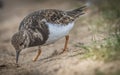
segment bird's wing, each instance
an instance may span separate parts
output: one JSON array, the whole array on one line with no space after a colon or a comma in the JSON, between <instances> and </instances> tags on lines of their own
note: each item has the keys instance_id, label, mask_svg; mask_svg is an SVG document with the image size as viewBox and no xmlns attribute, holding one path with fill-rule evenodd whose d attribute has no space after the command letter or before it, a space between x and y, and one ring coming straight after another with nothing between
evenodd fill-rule
<instances>
[{"instance_id":1,"label":"bird's wing","mask_svg":"<svg viewBox=\"0 0 120 75\"><path fill-rule=\"evenodd\" d=\"M29 37L31 42L30 41L30 46L33 46L40 45L44 44L47 39L48 39L49 33L48 26L47 26L45 21L37 22L36 20L33 24L29 25L28 29L27 29Z\"/></svg>"},{"instance_id":2,"label":"bird's wing","mask_svg":"<svg viewBox=\"0 0 120 75\"><path fill-rule=\"evenodd\" d=\"M76 18L82 14L83 14L83 11L85 7L84 5L83 7L81 7L77 9L75 9L71 11L64 11L53 9L48 9L44 10L36 11L28 15L28 16L24 18L20 25L19 30L23 30L28 28L34 25L38 25L35 23L38 23L42 21L43 20L44 20L49 23L52 23L58 25L56 24L66 25L71 22L73 22Z\"/></svg>"},{"instance_id":3,"label":"bird's wing","mask_svg":"<svg viewBox=\"0 0 120 75\"><path fill-rule=\"evenodd\" d=\"M75 9L71 11L64 11L53 9L48 9L44 10L36 11L30 14L26 17L24 18L20 25L19 30L22 30L31 26L31 25L35 25L35 23L40 22L43 20L47 20L45 21L51 23L58 25L56 24L66 25L71 22L72 22L78 17L83 14L85 13L83 12L85 8L85 6L82 6L82 7ZM35 22L36 21L38 22Z\"/></svg>"}]
</instances>

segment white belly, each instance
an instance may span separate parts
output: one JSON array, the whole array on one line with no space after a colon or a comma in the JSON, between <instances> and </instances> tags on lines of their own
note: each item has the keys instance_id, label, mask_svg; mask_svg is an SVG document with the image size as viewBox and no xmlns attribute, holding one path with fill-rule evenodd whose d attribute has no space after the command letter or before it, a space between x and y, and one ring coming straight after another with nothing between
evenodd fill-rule
<instances>
[{"instance_id":1,"label":"white belly","mask_svg":"<svg viewBox=\"0 0 120 75\"><path fill-rule=\"evenodd\" d=\"M49 28L49 37L45 44L45 45L53 43L63 37L67 35L72 28L73 28L74 22L71 22L73 23L69 23L68 25L56 25L49 23L47 23L47 24Z\"/></svg>"}]
</instances>

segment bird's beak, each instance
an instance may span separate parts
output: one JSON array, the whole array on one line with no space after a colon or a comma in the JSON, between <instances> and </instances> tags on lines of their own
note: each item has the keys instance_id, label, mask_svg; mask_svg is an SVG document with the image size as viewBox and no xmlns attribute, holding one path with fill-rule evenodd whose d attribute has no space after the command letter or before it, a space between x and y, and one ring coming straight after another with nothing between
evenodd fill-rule
<instances>
[{"instance_id":1,"label":"bird's beak","mask_svg":"<svg viewBox=\"0 0 120 75\"><path fill-rule=\"evenodd\" d=\"M16 50L16 64L18 64L19 56L21 50Z\"/></svg>"}]
</instances>

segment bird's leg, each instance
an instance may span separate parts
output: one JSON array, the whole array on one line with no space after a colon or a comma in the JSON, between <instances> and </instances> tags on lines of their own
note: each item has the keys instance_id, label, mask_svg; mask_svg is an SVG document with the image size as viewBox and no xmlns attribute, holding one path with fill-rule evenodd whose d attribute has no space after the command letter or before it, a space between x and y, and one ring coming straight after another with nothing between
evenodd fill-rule
<instances>
[{"instance_id":1,"label":"bird's leg","mask_svg":"<svg viewBox=\"0 0 120 75\"><path fill-rule=\"evenodd\" d=\"M38 51L37 55L33 58L34 63L36 60L37 60L41 53L41 48L39 48Z\"/></svg>"},{"instance_id":2,"label":"bird's leg","mask_svg":"<svg viewBox=\"0 0 120 75\"><path fill-rule=\"evenodd\" d=\"M66 36L65 37L65 43L64 48L62 52L63 53L66 51L69 38L69 35L68 35Z\"/></svg>"}]
</instances>

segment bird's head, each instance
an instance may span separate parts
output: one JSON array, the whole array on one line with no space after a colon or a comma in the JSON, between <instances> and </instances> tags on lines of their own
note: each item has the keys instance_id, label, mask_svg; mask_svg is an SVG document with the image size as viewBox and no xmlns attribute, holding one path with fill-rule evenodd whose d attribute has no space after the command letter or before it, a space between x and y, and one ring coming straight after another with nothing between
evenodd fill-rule
<instances>
[{"instance_id":1,"label":"bird's head","mask_svg":"<svg viewBox=\"0 0 120 75\"><path fill-rule=\"evenodd\" d=\"M25 31L20 31L16 33L12 36L12 38L11 43L15 49L16 51L16 64L18 64L18 61L19 55L22 49L26 48L27 46L27 42L28 44L27 40L27 36Z\"/></svg>"}]
</instances>

